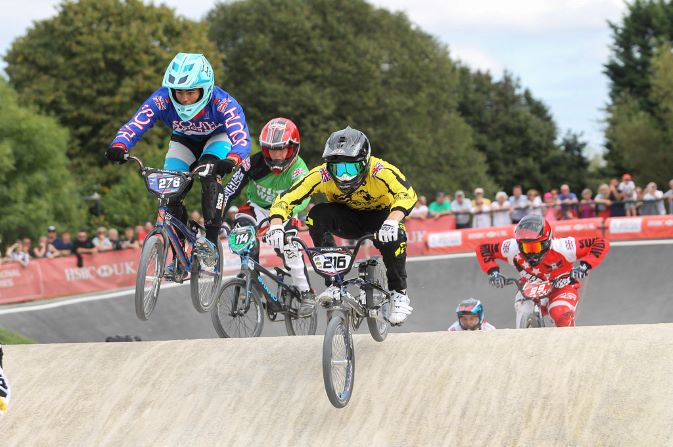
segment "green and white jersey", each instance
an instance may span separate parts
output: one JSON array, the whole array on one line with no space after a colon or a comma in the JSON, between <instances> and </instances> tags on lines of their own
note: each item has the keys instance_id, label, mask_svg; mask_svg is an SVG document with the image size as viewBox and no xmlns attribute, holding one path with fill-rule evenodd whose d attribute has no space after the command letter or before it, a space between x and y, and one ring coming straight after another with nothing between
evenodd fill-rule
<instances>
[{"instance_id":1,"label":"green and white jersey","mask_svg":"<svg viewBox=\"0 0 673 447\"><path fill-rule=\"evenodd\" d=\"M225 187L225 210L229 208L233 200L239 195L243 188L247 186L246 192L249 202L268 210L276 197L291 187L293 183L305 177L309 171L304 161L299 156L288 169L278 175L273 174L265 162L262 153L257 153L242 162L241 167L232 177ZM304 210L310 201L310 196L293 210L293 216Z\"/></svg>"}]
</instances>

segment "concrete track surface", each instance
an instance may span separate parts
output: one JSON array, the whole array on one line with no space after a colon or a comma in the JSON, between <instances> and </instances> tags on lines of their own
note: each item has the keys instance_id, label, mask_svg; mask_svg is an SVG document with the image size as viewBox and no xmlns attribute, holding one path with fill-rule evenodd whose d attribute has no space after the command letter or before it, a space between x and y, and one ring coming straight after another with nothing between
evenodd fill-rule
<instances>
[{"instance_id":1,"label":"concrete track surface","mask_svg":"<svg viewBox=\"0 0 673 447\"><path fill-rule=\"evenodd\" d=\"M26 345L6 347L6 370L13 386L12 406L0 425L2 446L254 446L259 445L450 446L567 446L670 445L673 439L673 324L523 330L503 330L484 333L453 333L443 332L392 334L381 344L364 335L355 336L356 371L354 395L346 408L338 410L330 405L323 388L321 368L322 337L273 337L238 340L222 339L128 343Z\"/></svg>"},{"instance_id":2,"label":"concrete track surface","mask_svg":"<svg viewBox=\"0 0 673 447\"><path fill-rule=\"evenodd\" d=\"M162 288L157 306L149 321L139 321L134 314L133 291L119 292L113 298L90 301L80 298L47 301L13 306L0 306L0 326L28 336L41 343L99 342L112 335L136 335L147 341L217 338L208 314L198 314L191 305L188 286L173 288ZM673 257L673 245L667 241L640 241L633 244L613 246L605 261L583 282L576 320L578 326L673 322L673 276L671 272ZM468 255L411 258L408 263L409 291L414 311L402 327L394 328L396 332L444 331L455 319L455 308L460 300L472 296L481 299L485 306L487 320L499 328L514 328L513 287L495 289L488 286L488 278L480 269L474 256ZM268 336L285 335L284 324L266 320L263 335ZM325 312L320 310L318 332L323 333L326 324ZM311 273L312 282L320 292L324 288L322 279ZM514 270L506 265L502 270L505 275L515 275Z\"/></svg>"}]
</instances>

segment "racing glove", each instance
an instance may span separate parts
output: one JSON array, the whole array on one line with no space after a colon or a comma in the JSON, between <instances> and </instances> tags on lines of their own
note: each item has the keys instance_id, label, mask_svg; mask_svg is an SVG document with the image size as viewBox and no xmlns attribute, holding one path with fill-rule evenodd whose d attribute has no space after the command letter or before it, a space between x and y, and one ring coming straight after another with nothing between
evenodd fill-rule
<instances>
[{"instance_id":1,"label":"racing glove","mask_svg":"<svg viewBox=\"0 0 673 447\"><path fill-rule=\"evenodd\" d=\"M494 270L489 276L489 284L494 287L499 288L503 288L505 285L506 279L498 270Z\"/></svg>"},{"instance_id":2,"label":"racing glove","mask_svg":"<svg viewBox=\"0 0 673 447\"><path fill-rule=\"evenodd\" d=\"M387 243L397 241L398 237L399 222L393 219L388 219L387 221L386 219L377 233L376 237L380 242Z\"/></svg>"},{"instance_id":3,"label":"racing glove","mask_svg":"<svg viewBox=\"0 0 673 447\"><path fill-rule=\"evenodd\" d=\"M285 237L284 226L281 224L276 224L270 226L266 234L265 239L266 242L273 247L282 251L284 247L284 235Z\"/></svg>"},{"instance_id":4,"label":"racing glove","mask_svg":"<svg viewBox=\"0 0 673 447\"><path fill-rule=\"evenodd\" d=\"M217 161L215 165L215 173L221 177L225 176L227 174L231 173L236 165L235 161L229 158L225 158L225 159Z\"/></svg>"},{"instance_id":5,"label":"racing glove","mask_svg":"<svg viewBox=\"0 0 673 447\"><path fill-rule=\"evenodd\" d=\"M578 280L581 279L585 278L588 274L588 272L591 268L589 264L585 262L580 262L579 266L572 269L571 272L571 278Z\"/></svg>"},{"instance_id":6,"label":"racing glove","mask_svg":"<svg viewBox=\"0 0 673 447\"><path fill-rule=\"evenodd\" d=\"M128 152L124 148L120 146L112 146L107 148L105 155L108 160L114 162L118 162L119 164L123 164L128 160L124 159Z\"/></svg>"}]
</instances>

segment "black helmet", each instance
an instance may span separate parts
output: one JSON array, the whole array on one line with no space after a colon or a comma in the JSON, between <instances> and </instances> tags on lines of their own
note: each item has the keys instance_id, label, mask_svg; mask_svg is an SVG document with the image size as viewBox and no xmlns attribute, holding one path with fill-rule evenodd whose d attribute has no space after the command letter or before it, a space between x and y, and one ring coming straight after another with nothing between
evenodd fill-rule
<instances>
[{"instance_id":1,"label":"black helmet","mask_svg":"<svg viewBox=\"0 0 673 447\"><path fill-rule=\"evenodd\" d=\"M364 133L358 130L348 127L331 134L326 143L322 158L327 162L327 168L330 175L341 192L345 194L351 194L364 182L369 169L370 154L371 152L369 141Z\"/></svg>"}]
</instances>

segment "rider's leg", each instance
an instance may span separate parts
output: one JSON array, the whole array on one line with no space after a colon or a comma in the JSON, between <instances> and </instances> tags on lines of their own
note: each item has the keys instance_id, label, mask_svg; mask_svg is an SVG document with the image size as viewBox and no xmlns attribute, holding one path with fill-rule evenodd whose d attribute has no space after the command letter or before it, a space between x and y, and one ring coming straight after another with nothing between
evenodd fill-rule
<instances>
[{"instance_id":1,"label":"rider's leg","mask_svg":"<svg viewBox=\"0 0 673 447\"><path fill-rule=\"evenodd\" d=\"M220 228L223 220L224 192L224 188L217 179L215 175L202 178L202 208L206 230L206 238L214 244L217 243ZM205 144L199 162L214 163L219 160L225 159L231 150L231 143L226 133L220 133L209 138Z\"/></svg>"},{"instance_id":2,"label":"rider's leg","mask_svg":"<svg viewBox=\"0 0 673 447\"><path fill-rule=\"evenodd\" d=\"M177 135L173 135L169 144L169 148L164 160L164 169L182 172L188 172L191 164L196 160L195 149L187 146L189 142ZM168 200L167 207L168 212L186 225L187 223L187 211L183 202L183 198L191 188L191 184L185 191L183 197L175 197ZM173 253L174 259L173 263L167 267L167 273L171 274L177 269L177 258L175 253ZM182 240L184 237L178 230L178 235Z\"/></svg>"},{"instance_id":3,"label":"rider's leg","mask_svg":"<svg viewBox=\"0 0 673 447\"><path fill-rule=\"evenodd\" d=\"M515 328L525 328L526 324L523 320L523 318L531 314L534 310L534 303L530 300L525 300L521 293L518 291L515 297L514 307L516 315L515 320Z\"/></svg>"},{"instance_id":4,"label":"rider's leg","mask_svg":"<svg viewBox=\"0 0 673 447\"><path fill-rule=\"evenodd\" d=\"M550 316L554 321L556 327L566 327L575 325L575 311L579 298L577 290L574 284L573 284L554 291L549 299L548 311Z\"/></svg>"}]
</instances>

